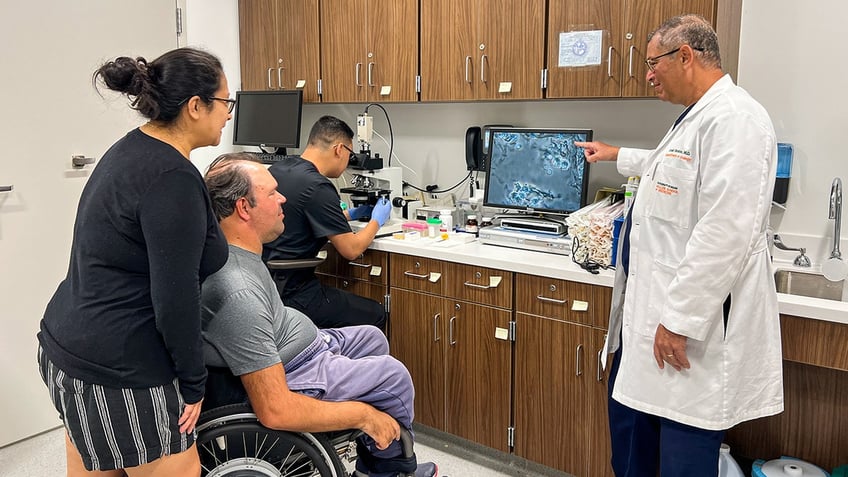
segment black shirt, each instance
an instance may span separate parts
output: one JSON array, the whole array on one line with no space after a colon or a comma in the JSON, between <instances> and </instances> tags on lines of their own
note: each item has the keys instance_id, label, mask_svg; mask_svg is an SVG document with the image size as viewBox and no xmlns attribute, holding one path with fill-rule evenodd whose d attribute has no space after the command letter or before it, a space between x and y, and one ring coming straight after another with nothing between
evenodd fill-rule
<instances>
[{"instance_id":1,"label":"black shirt","mask_svg":"<svg viewBox=\"0 0 848 477\"><path fill-rule=\"evenodd\" d=\"M206 375L200 329L200 283L227 261L228 247L212 211L203 179L197 169L174 148L135 129L117 142L108 150L92 173L81 195L75 223L69 270L47 306L38 337L48 359L69 375L90 383L119 388L151 387L170 383L176 376L185 402L194 403L202 399Z\"/></svg>"},{"instance_id":2,"label":"black shirt","mask_svg":"<svg viewBox=\"0 0 848 477\"><path fill-rule=\"evenodd\" d=\"M287 198L283 205L285 228L281 236L272 242L265 245L263 252L263 260L303 258L313 258L327 242L329 236L352 232L340 205L340 197L333 183L321 174L314 164L298 156L289 156L284 160L275 163L268 169L278 183L278 191ZM293 289L314 276L313 269L306 270L276 271L287 276L286 289Z\"/></svg>"}]
</instances>

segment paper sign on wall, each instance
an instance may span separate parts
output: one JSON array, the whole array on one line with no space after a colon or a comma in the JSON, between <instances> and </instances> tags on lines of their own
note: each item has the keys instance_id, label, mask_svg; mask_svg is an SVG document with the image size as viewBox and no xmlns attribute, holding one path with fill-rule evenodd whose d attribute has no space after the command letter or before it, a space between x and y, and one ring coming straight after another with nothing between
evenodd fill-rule
<instances>
[{"instance_id":1,"label":"paper sign on wall","mask_svg":"<svg viewBox=\"0 0 848 477\"><path fill-rule=\"evenodd\" d=\"M586 31L581 31L561 32L559 36L559 44L558 67L574 67L600 65L602 57L603 34L604 30L590 30Z\"/></svg>"}]
</instances>

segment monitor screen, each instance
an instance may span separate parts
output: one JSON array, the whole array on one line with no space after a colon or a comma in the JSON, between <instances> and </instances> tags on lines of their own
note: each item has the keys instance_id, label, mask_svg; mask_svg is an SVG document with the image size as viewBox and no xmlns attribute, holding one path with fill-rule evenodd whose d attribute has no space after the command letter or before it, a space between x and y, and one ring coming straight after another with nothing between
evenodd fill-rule
<instances>
[{"instance_id":1,"label":"monitor screen","mask_svg":"<svg viewBox=\"0 0 848 477\"><path fill-rule=\"evenodd\" d=\"M574 141L592 141L592 130L586 129L492 128L489 134L489 168L484 197L484 206L488 207L565 215L575 211L586 205L588 182L588 164L585 160L583 149L574 145Z\"/></svg>"},{"instance_id":2,"label":"monitor screen","mask_svg":"<svg viewBox=\"0 0 848 477\"><path fill-rule=\"evenodd\" d=\"M233 145L239 145L284 148L288 147L297 148L300 142L302 106L302 90L278 90L276 91L238 91L236 97L236 106L234 124Z\"/></svg>"}]
</instances>

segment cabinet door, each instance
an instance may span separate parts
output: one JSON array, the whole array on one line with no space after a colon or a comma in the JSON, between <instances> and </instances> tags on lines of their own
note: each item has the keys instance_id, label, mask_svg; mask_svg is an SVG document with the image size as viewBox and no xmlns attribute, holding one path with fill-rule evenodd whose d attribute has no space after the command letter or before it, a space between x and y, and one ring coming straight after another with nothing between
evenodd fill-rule
<instances>
[{"instance_id":1,"label":"cabinet door","mask_svg":"<svg viewBox=\"0 0 848 477\"><path fill-rule=\"evenodd\" d=\"M456 301L450 302L450 314L447 318L447 383L446 431L450 433L489 447L508 452L507 433L510 420L511 341L496 337L496 330L500 327L505 333L509 326L510 311Z\"/></svg>"},{"instance_id":2,"label":"cabinet door","mask_svg":"<svg viewBox=\"0 0 848 477\"><path fill-rule=\"evenodd\" d=\"M353 260L349 260L341 256L338 257L338 272L339 276L352 278L369 282L376 284L388 285L388 254L382 251L366 250L361 256Z\"/></svg>"},{"instance_id":3,"label":"cabinet door","mask_svg":"<svg viewBox=\"0 0 848 477\"><path fill-rule=\"evenodd\" d=\"M303 82L303 101L310 103L319 102L317 83L319 76L320 53L319 48L319 31L318 0L277 0L277 21L276 25L277 43L276 50L279 56L275 73L277 83L281 89L296 89L299 81Z\"/></svg>"},{"instance_id":4,"label":"cabinet door","mask_svg":"<svg viewBox=\"0 0 848 477\"><path fill-rule=\"evenodd\" d=\"M361 102L366 100L366 91L365 86L367 65L365 59L366 34L364 30L366 0L321 0L321 50L322 96L323 102Z\"/></svg>"},{"instance_id":5,"label":"cabinet door","mask_svg":"<svg viewBox=\"0 0 848 477\"><path fill-rule=\"evenodd\" d=\"M238 8L239 14L239 27L241 82L240 90L261 90L274 89L278 87L276 74L278 63L275 29L275 5L278 0L239 0Z\"/></svg>"},{"instance_id":6,"label":"cabinet door","mask_svg":"<svg viewBox=\"0 0 848 477\"><path fill-rule=\"evenodd\" d=\"M592 329L587 331L588 335L587 355L589 399L591 411L588 430L589 434L590 450L587 475L595 477L614 477L611 465L611 448L608 413L608 370L612 360L611 355L607 361L608 365L607 371L603 369L600 361L606 334L606 330Z\"/></svg>"},{"instance_id":7,"label":"cabinet door","mask_svg":"<svg viewBox=\"0 0 848 477\"><path fill-rule=\"evenodd\" d=\"M644 61L647 57L647 51L648 35L657 28L664 19L659 5L653 0L623 0L625 7L623 44L624 48L622 52L623 61L622 70L623 77L622 90L622 97L651 97L655 96L653 88L649 86L646 77L648 70Z\"/></svg>"},{"instance_id":8,"label":"cabinet door","mask_svg":"<svg viewBox=\"0 0 848 477\"><path fill-rule=\"evenodd\" d=\"M620 37L622 17L621 1L613 0L584 0L579 2L570 0L549 0L548 41L548 73L547 98L592 97L618 97L621 93L621 59L622 55ZM560 40L560 33L582 30L602 30L604 33L599 65L583 66L559 66Z\"/></svg>"},{"instance_id":9,"label":"cabinet door","mask_svg":"<svg viewBox=\"0 0 848 477\"><path fill-rule=\"evenodd\" d=\"M571 323L516 312L514 412L515 418L515 455L579 476L596 475L588 472L588 460L591 450L589 427L592 423L591 410L597 403L590 401L592 395L589 391L592 384L592 328Z\"/></svg>"},{"instance_id":10,"label":"cabinet door","mask_svg":"<svg viewBox=\"0 0 848 477\"><path fill-rule=\"evenodd\" d=\"M375 102L414 101L418 98L414 83L418 72L418 0L368 0L367 9L367 49L365 57L365 82L367 86L367 100Z\"/></svg>"},{"instance_id":11,"label":"cabinet door","mask_svg":"<svg viewBox=\"0 0 848 477\"><path fill-rule=\"evenodd\" d=\"M385 286L373 284L366 281L357 280L348 278L338 278L337 283L339 288L359 296L365 297L373 300L385 306L385 297L387 293L387 289Z\"/></svg>"},{"instance_id":12,"label":"cabinet door","mask_svg":"<svg viewBox=\"0 0 848 477\"><path fill-rule=\"evenodd\" d=\"M445 430L445 371L444 344L446 340L445 329L444 300L426 294L391 288L391 321L390 348L391 354L403 363L410 372L415 388L415 399L414 406L416 422L441 430Z\"/></svg>"},{"instance_id":13,"label":"cabinet door","mask_svg":"<svg viewBox=\"0 0 848 477\"><path fill-rule=\"evenodd\" d=\"M480 13L478 43L474 54L476 71L473 79L477 84L477 99L542 99L541 74L544 63L544 40L545 0L483 0ZM510 83L510 91L501 93L500 86L507 87L506 83Z\"/></svg>"},{"instance_id":14,"label":"cabinet door","mask_svg":"<svg viewBox=\"0 0 848 477\"><path fill-rule=\"evenodd\" d=\"M471 100L475 98L476 88L475 74L479 74L477 61L479 61L478 44L475 39L476 19L480 12L481 0L456 1L452 0L421 0L421 101Z\"/></svg>"}]
</instances>

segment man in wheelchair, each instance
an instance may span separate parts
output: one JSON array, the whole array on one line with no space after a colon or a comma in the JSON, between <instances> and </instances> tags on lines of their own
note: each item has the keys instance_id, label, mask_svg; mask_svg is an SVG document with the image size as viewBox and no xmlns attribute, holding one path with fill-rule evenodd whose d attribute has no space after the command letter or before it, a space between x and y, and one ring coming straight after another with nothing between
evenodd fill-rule
<instances>
[{"instance_id":1,"label":"man in wheelchair","mask_svg":"<svg viewBox=\"0 0 848 477\"><path fill-rule=\"evenodd\" d=\"M388 477L412 474L418 477L432 477L438 471L433 463L417 464L415 456L404 457L400 441L400 426L412 431L414 389L411 378L404 365L388 354L388 343L380 330L372 325L319 330L306 315L283 305L273 280L261 257L263 244L277 238L284 229L282 208L285 198L276 191L277 183L266 168L246 154L224 154L211 164L205 177L213 208L229 246L229 257L225 266L204 282L201 295L204 354L210 371L204 407L225 404L232 389L219 389L214 369L222 369L238 377L243 388L237 388L250 403L261 424L268 428L304 432L322 432L359 428L357 475Z\"/></svg>"}]
</instances>

